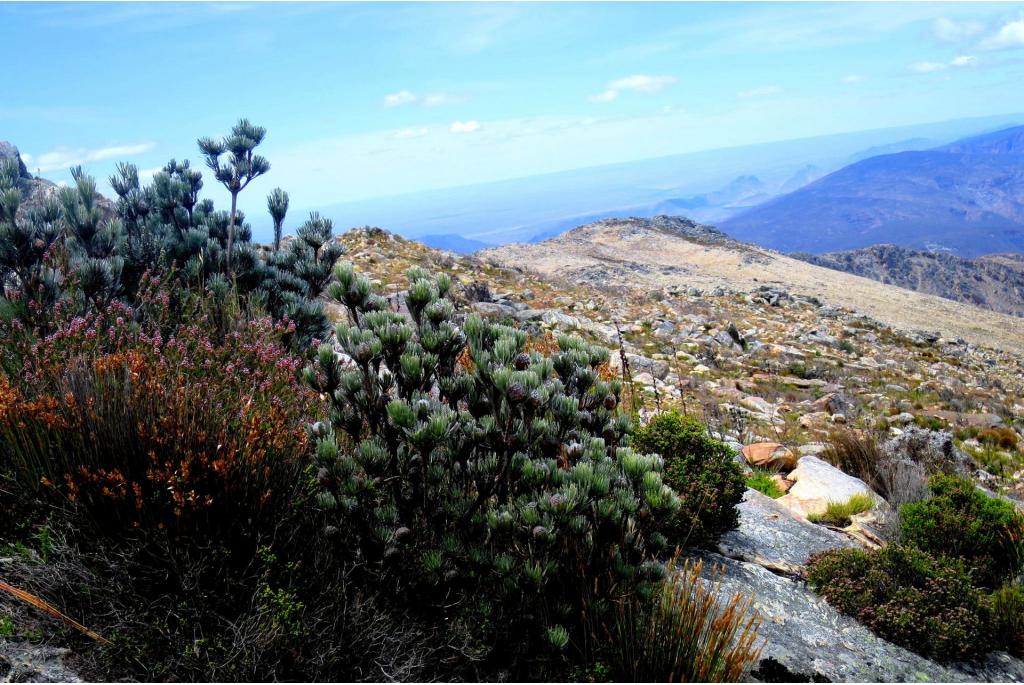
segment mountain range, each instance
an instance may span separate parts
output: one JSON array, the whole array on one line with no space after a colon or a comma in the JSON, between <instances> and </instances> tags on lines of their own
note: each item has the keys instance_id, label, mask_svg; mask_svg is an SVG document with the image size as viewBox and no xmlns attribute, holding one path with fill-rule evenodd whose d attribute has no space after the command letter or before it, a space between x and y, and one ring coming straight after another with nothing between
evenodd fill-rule
<instances>
[{"instance_id":1,"label":"mountain range","mask_svg":"<svg viewBox=\"0 0 1024 685\"><path fill-rule=\"evenodd\" d=\"M735 238L786 252L820 253L856 249L886 242L914 249L945 250L965 258L990 253L1024 251L1024 127L1019 126L971 137L926 150L914 150L873 156L841 168L797 190L771 200L722 221L720 227Z\"/></svg>"}]
</instances>

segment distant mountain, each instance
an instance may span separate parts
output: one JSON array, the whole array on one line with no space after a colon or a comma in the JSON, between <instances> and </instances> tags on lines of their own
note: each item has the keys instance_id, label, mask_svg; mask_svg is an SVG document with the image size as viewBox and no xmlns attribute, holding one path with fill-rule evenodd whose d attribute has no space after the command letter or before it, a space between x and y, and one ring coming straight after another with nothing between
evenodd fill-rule
<instances>
[{"instance_id":1,"label":"distant mountain","mask_svg":"<svg viewBox=\"0 0 1024 685\"><path fill-rule=\"evenodd\" d=\"M792 256L817 265L869 278L881 282L1017 316L1024 316L1024 255L1015 253L990 255L969 259L941 252L925 252L887 244L873 246L857 250L816 255L796 253Z\"/></svg>"},{"instance_id":2,"label":"distant mountain","mask_svg":"<svg viewBox=\"0 0 1024 685\"><path fill-rule=\"evenodd\" d=\"M998 252L1024 252L1024 127L1016 127L963 139L934 149L876 156L851 164L806 186L722 221L719 226L733 237L783 251L818 253L855 249L885 242L917 249L937 246L966 257Z\"/></svg>"},{"instance_id":3,"label":"distant mountain","mask_svg":"<svg viewBox=\"0 0 1024 685\"><path fill-rule=\"evenodd\" d=\"M851 156L849 162L852 163L877 156L907 151L917 151L936 147L937 142L933 140L918 137L894 142L889 144L873 146L858 152Z\"/></svg>"},{"instance_id":4,"label":"distant mountain","mask_svg":"<svg viewBox=\"0 0 1024 685\"><path fill-rule=\"evenodd\" d=\"M423 236L418 238L419 242L436 249L445 250L462 254L469 254L485 248L492 247L490 244L453 234L433 234Z\"/></svg>"},{"instance_id":5,"label":"distant mountain","mask_svg":"<svg viewBox=\"0 0 1024 685\"><path fill-rule=\"evenodd\" d=\"M315 206L295 206L295 214L314 208L333 220L336 226L386 225L407 238L452 234L493 244L531 240L538 236L549 236L599 218L683 214L705 222L719 222L781 193L791 192L824 174L849 164L853 155L891 145L915 145L924 140L930 148L983 132L1024 123L1024 112L977 118L965 119L692 152L473 185L376 198L331 205L330 200L318 200ZM714 203L712 196L730 187L737 179L753 176L766 185L767 195L758 198L753 193L728 203L728 207L685 208L686 200L699 197ZM265 211L255 205L249 213L255 235L271 236L271 225Z\"/></svg>"}]
</instances>

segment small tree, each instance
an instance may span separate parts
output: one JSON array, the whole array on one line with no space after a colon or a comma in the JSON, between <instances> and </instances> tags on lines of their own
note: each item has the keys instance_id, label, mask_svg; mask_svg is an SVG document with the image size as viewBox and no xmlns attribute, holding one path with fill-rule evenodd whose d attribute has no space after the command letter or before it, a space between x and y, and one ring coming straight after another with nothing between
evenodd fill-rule
<instances>
[{"instance_id":1,"label":"small tree","mask_svg":"<svg viewBox=\"0 0 1024 685\"><path fill-rule=\"evenodd\" d=\"M268 210L272 218L274 226L274 244L273 248L275 252L279 250L281 241L283 224L289 205L289 197L287 193L280 188L275 188L268 196L267 202Z\"/></svg>"},{"instance_id":2,"label":"small tree","mask_svg":"<svg viewBox=\"0 0 1024 685\"><path fill-rule=\"evenodd\" d=\"M216 180L223 184L231 196L231 208L228 228L227 251L227 263L230 270L237 213L237 199L240 192L255 178L270 170L270 162L262 156L254 154L254 150L264 139L266 132L264 127L254 125L247 119L242 118L232 129L231 135L218 141L208 137L200 138L197 142L201 151L205 156L207 165L214 173ZM222 163L221 157L226 154L226 160Z\"/></svg>"}]
</instances>

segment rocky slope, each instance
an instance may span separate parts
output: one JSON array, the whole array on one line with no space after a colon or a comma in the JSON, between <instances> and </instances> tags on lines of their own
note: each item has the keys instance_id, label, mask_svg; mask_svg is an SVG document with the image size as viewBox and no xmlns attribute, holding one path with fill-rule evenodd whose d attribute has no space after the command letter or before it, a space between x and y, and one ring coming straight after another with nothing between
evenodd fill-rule
<instances>
[{"instance_id":1,"label":"rocky slope","mask_svg":"<svg viewBox=\"0 0 1024 685\"><path fill-rule=\"evenodd\" d=\"M589 224L538 244L515 244L483 251L479 255L499 263L529 269L563 283L579 283L599 288L646 290L672 288L686 292L692 289L702 292L750 292L763 288L781 288L792 294L855 310L900 330L922 330L938 333L936 337L961 338L973 344L1019 352L1024 351L1024 320L940 298L878 283L869 279L820 267L759 247L734 241L718 230L678 218L658 217L654 219L610 219Z\"/></svg>"},{"instance_id":2,"label":"rocky slope","mask_svg":"<svg viewBox=\"0 0 1024 685\"><path fill-rule=\"evenodd\" d=\"M971 259L959 257L948 253L913 250L889 244L883 244L855 250L821 254L795 253L791 256L817 265L861 276L884 283L969 304L1014 316L1024 316L1024 255L1013 253L981 256Z\"/></svg>"},{"instance_id":3,"label":"rocky slope","mask_svg":"<svg viewBox=\"0 0 1024 685\"><path fill-rule=\"evenodd\" d=\"M1024 127L1016 127L928 150L881 155L856 162L795 191L723 221L721 227L734 237L788 252L797 251L818 253L852 249L887 242L920 249L935 245L947 248L963 256L974 256L991 252L1024 252Z\"/></svg>"},{"instance_id":4,"label":"rocky slope","mask_svg":"<svg viewBox=\"0 0 1024 685\"><path fill-rule=\"evenodd\" d=\"M405 284L401 274L413 264L452 273L456 296L477 313L510 321L539 337L569 331L622 351L642 413L673 405L700 417L739 453L744 468L768 455L780 470L779 482L789 493L775 501L749 489L740 510L740 528L724 536L716 550L703 553L705 577L724 597L739 592L752 597L766 645L752 677L767 681L1024 681L1024 663L1000 652L974 664L939 664L884 641L816 596L801 579L809 554L830 548L877 545L887 517L883 504L842 530L809 523L806 513L819 510L837 493L870 492L866 484L819 459L832 432L842 427L882 429L893 436L885 448L900 454L913 447L949 457L992 489L1013 497L1024 496L1024 455L1016 448L996 452L983 448L973 434L995 425L1020 433L1024 422L1024 354L1009 338L968 340L918 332L848 307L858 292L874 291L874 305L897 296L936 328L956 325L956 317L989 316L980 310L814 266L736 242L713 228L674 218L596 222L540 244L507 246L468 256L442 253L378 229L352 231L342 236L351 260L370 272L378 287L398 304ZM795 274L794 284L767 283L766 273L776 279ZM989 322L1021 323L1015 318L992 314ZM612 356L612 371L624 374L620 355ZM819 282L838 277L840 285L824 290Z\"/></svg>"}]
</instances>

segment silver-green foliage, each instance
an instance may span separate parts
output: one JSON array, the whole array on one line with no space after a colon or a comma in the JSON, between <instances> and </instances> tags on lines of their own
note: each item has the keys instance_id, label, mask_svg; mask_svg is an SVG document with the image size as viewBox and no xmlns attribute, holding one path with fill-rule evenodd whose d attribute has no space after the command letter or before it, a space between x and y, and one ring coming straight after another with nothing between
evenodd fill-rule
<instances>
[{"instance_id":1,"label":"silver-green foliage","mask_svg":"<svg viewBox=\"0 0 1024 685\"><path fill-rule=\"evenodd\" d=\"M434 277L419 268L410 271L405 303L409 316L394 310L350 264L339 264L327 294L349 311L349 322L336 326L336 345L321 344L313 364L303 372L307 383L331 399L331 425L318 427L316 480L328 534L425 606L477 606L506 630L525 621L538 623L562 645L560 626L575 626L573 637L579 639L581 609L594 616L613 598L650 589L663 573L654 556L670 544L660 529L680 503L676 494L661 481L661 457L636 453L624 444L631 422L617 411L621 384L600 378L598 367L608 360L608 351L568 336L558 338L558 351L549 357L528 349L526 333L472 315L461 322L448 295L451 283L447 276Z\"/></svg>"}]
</instances>

